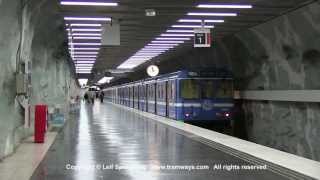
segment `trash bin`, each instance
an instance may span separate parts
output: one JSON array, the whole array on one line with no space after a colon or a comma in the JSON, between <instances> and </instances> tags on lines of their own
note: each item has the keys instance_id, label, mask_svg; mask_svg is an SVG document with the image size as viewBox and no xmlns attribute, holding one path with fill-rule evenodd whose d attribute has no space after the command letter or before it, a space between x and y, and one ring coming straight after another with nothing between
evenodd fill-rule
<instances>
[{"instance_id":1,"label":"trash bin","mask_svg":"<svg viewBox=\"0 0 320 180\"><path fill-rule=\"evenodd\" d=\"M35 121L34 125L35 125L34 139L35 143L44 143L46 130L47 130L47 117L48 109L47 105L36 105L35 108Z\"/></svg>"}]
</instances>

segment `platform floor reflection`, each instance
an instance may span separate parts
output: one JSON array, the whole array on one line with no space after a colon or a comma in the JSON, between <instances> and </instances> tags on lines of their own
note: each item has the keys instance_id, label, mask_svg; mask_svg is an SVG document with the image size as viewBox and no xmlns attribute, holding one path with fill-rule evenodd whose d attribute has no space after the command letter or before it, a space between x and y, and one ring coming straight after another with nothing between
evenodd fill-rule
<instances>
[{"instance_id":1,"label":"platform floor reflection","mask_svg":"<svg viewBox=\"0 0 320 180\"><path fill-rule=\"evenodd\" d=\"M145 118L139 115L108 103L91 105L82 103L79 113L73 114L63 130L59 135L43 161L32 176L31 180L100 180L104 179L121 180L172 180L227 179L265 180L274 179L286 179L286 178L267 170L234 170L219 169L219 165L250 165L250 163L229 155L188 137L182 131ZM182 168L190 168L193 166L201 169L193 170L186 170ZM125 169L120 170L116 168L120 165Z\"/></svg>"}]
</instances>

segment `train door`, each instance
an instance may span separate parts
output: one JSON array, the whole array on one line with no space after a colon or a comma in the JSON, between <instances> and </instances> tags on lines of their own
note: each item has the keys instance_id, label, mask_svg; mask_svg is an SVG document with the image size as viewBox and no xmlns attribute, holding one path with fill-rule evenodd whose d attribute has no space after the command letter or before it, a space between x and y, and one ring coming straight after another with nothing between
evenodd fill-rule
<instances>
[{"instance_id":1,"label":"train door","mask_svg":"<svg viewBox=\"0 0 320 180\"><path fill-rule=\"evenodd\" d=\"M149 84L146 84L145 87L145 105L146 103L145 108L146 108L145 111L148 112L149 97Z\"/></svg>"},{"instance_id":2,"label":"train door","mask_svg":"<svg viewBox=\"0 0 320 180\"><path fill-rule=\"evenodd\" d=\"M168 117L175 119L176 117L176 106L175 108L176 102L176 86L175 84L176 80L170 80L168 83L168 90L167 88L168 96Z\"/></svg>"},{"instance_id":3,"label":"train door","mask_svg":"<svg viewBox=\"0 0 320 180\"><path fill-rule=\"evenodd\" d=\"M166 117L169 117L170 108L170 104L171 98L170 99L171 95L171 85L170 81L166 81L165 84L165 94L166 110Z\"/></svg>"},{"instance_id":4,"label":"train door","mask_svg":"<svg viewBox=\"0 0 320 180\"><path fill-rule=\"evenodd\" d=\"M156 115L157 111L157 107L156 105L157 99L157 93L156 95L157 91L157 83L153 83L155 84L152 84L152 101L154 101L152 108L153 108L153 111Z\"/></svg>"},{"instance_id":5,"label":"train door","mask_svg":"<svg viewBox=\"0 0 320 180\"><path fill-rule=\"evenodd\" d=\"M132 87L134 86L130 87L130 107L133 108L134 106L134 87Z\"/></svg>"}]
</instances>

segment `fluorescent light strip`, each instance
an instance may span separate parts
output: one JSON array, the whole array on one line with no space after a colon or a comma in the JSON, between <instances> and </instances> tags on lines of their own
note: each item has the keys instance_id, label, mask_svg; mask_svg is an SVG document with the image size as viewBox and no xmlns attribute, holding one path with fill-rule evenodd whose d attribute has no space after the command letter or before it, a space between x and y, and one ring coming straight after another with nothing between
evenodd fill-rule
<instances>
[{"instance_id":1,"label":"fluorescent light strip","mask_svg":"<svg viewBox=\"0 0 320 180\"><path fill-rule=\"evenodd\" d=\"M129 59L140 58L151 58L155 56L156 55L135 55L133 56Z\"/></svg>"},{"instance_id":2,"label":"fluorescent light strip","mask_svg":"<svg viewBox=\"0 0 320 180\"><path fill-rule=\"evenodd\" d=\"M226 21L222 20L211 20L207 19L203 20L199 19L181 19L177 22L194 22L201 23L202 21L212 23L222 23Z\"/></svg>"},{"instance_id":3,"label":"fluorescent light strip","mask_svg":"<svg viewBox=\"0 0 320 180\"><path fill-rule=\"evenodd\" d=\"M69 50L100 50L100 48L69 48Z\"/></svg>"},{"instance_id":4,"label":"fluorescent light strip","mask_svg":"<svg viewBox=\"0 0 320 180\"><path fill-rule=\"evenodd\" d=\"M224 8L239 9L249 9L253 7L252 5L236 5L230 4L232 5L220 4L221 5L217 4L201 4L196 7L198 8Z\"/></svg>"},{"instance_id":5,"label":"fluorescent light strip","mask_svg":"<svg viewBox=\"0 0 320 180\"><path fill-rule=\"evenodd\" d=\"M73 61L76 63L94 63L97 61L95 60L88 59L86 60L78 59Z\"/></svg>"},{"instance_id":6,"label":"fluorescent light strip","mask_svg":"<svg viewBox=\"0 0 320 180\"><path fill-rule=\"evenodd\" d=\"M174 48L173 46L162 47L154 46L146 46L140 50L166 50Z\"/></svg>"},{"instance_id":7,"label":"fluorescent light strip","mask_svg":"<svg viewBox=\"0 0 320 180\"><path fill-rule=\"evenodd\" d=\"M92 64L93 65L82 64L78 64L77 63L76 68L91 68L92 69L94 65Z\"/></svg>"},{"instance_id":8,"label":"fluorescent light strip","mask_svg":"<svg viewBox=\"0 0 320 180\"><path fill-rule=\"evenodd\" d=\"M142 50L139 51L135 54L142 53L149 53L150 54L161 53L166 52L164 50L158 51L140 51Z\"/></svg>"},{"instance_id":9,"label":"fluorescent light strip","mask_svg":"<svg viewBox=\"0 0 320 180\"><path fill-rule=\"evenodd\" d=\"M91 71L76 71L77 74L91 74Z\"/></svg>"},{"instance_id":10,"label":"fluorescent light strip","mask_svg":"<svg viewBox=\"0 0 320 180\"><path fill-rule=\"evenodd\" d=\"M176 44L184 43L184 41L152 41L152 43L163 43Z\"/></svg>"},{"instance_id":11,"label":"fluorescent light strip","mask_svg":"<svg viewBox=\"0 0 320 180\"><path fill-rule=\"evenodd\" d=\"M72 24L69 26L74 27L100 27L103 25L99 24Z\"/></svg>"},{"instance_id":12,"label":"fluorescent light strip","mask_svg":"<svg viewBox=\"0 0 320 180\"><path fill-rule=\"evenodd\" d=\"M68 20L69 21L73 20L86 21L111 21L111 18L103 17L64 17L64 20Z\"/></svg>"},{"instance_id":13,"label":"fluorescent light strip","mask_svg":"<svg viewBox=\"0 0 320 180\"><path fill-rule=\"evenodd\" d=\"M101 36L101 33L73 33L72 36Z\"/></svg>"},{"instance_id":14,"label":"fluorescent light strip","mask_svg":"<svg viewBox=\"0 0 320 180\"><path fill-rule=\"evenodd\" d=\"M180 40L187 41L191 39L192 38L169 38L159 37L155 39L158 40Z\"/></svg>"},{"instance_id":15,"label":"fluorescent light strip","mask_svg":"<svg viewBox=\"0 0 320 180\"><path fill-rule=\"evenodd\" d=\"M186 15L193 16L237 16L237 13L209 13L195 12L191 12L193 13L189 13Z\"/></svg>"},{"instance_id":16,"label":"fluorescent light strip","mask_svg":"<svg viewBox=\"0 0 320 180\"><path fill-rule=\"evenodd\" d=\"M85 28L87 29L77 28L72 28L72 32L102 32L102 29L89 29ZM70 31L70 29L68 30L67 28L67 31Z\"/></svg>"},{"instance_id":17,"label":"fluorescent light strip","mask_svg":"<svg viewBox=\"0 0 320 180\"><path fill-rule=\"evenodd\" d=\"M82 36L84 37L78 36L72 38L75 39L82 39L95 40L100 40L103 38L99 37L92 37L94 36L90 37L88 37ZM68 38L71 39L71 37Z\"/></svg>"},{"instance_id":18,"label":"fluorescent light strip","mask_svg":"<svg viewBox=\"0 0 320 180\"><path fill-rule=\"evenodd\" d=\"M93 66L95 64L93 63L77 63L74 65L79 66L85 65L89 66Z\"/></svg>"},{"instance_id":19,"label":"fluorescent light strip","mask_svg":"<svg viewBox=\"0 0 320 180\"><path fill-rule=\"evenodd\" d=\"M210 25L204 25L206 26L198 25L173 25L170 27L177 28L200 28L204 27L205 28L214 28L214 26Z\"/></svg>"},{"instance_id":20,"label":"fluorescent light strip","mask_svg":"<svg viewBox=\"0 0 320 180\"><path fill-rule=\"evenodd\" d=\"M95 55L75 55L71 57L75 58L97 58L97 56Z\"/></svg>"},{"instance_id":21,"label":"fluorescent light strip","mask_svg":"<svg viewBox=\"0 0 320 180\"><path fill-rule=\"evenodd\" d=\"M165 50L161 50L157 51L153 50L147 51L149 50L141 50L137 53L160 53L167 52Z\"/></svg>"},{"instance_id":22,"label":"fluorescent light strip","mask_svg":"<svg viewBox=\"0 0 320 180\"><path fill-rule=\"evenodd\" d=\"M76 67L76 68L77 71L81 70L86 71L90 71L94 68L84 68Z\"/></svg>"},{"instance_id":23,"label":"fluorescent light strip","mask_svg":"<svg viewBox=\"0 0 320 180\"><path fill-rule=\"evenodd\" d=\"M75 64L93 64L96 62L94 61L75 61Z\"/></svg>"},{"instance_id":24,"label":"fluorescent light strip","mask_svg":"<svg viewBox=\"0 0 320 180\"><path fill-rule=\"evenodd\" d=\"M170 29L172 30L167 30L167 32L172 33L194 33L194 30L182 30Z\"/></svg>"},{"instance_id":25,"label":"fluorescent light strip","mask_svg":"<svg viewBox=\"0 0 320 180\"><path fill-rule=\"evenodd\" d=\"M194 34L168 34L164 33L166 34L161 34L162 37L194 37Z\"/></svg>"},{"instance_id":26,"label":"fluorescent light strip","mask_svg":"<svg viewBox=\"0 0 320 180\"><path fill-rule=\"evenodd\" d=\"M88 81L88 79L78 79L79 84L82 86L82 85L86 85Z\"/></svg>"},{"instance_id":27,"label":"fluorescent light strip","mask_svg":"<svg viewBox=\"0 0 320 180\"><path fill-rule=\"evenodd\" d=\"M103 84L108 83L114 78L112 77L104 77L98 81L99 84Z\"/></svg>"},{"instance_id":28,"label":"fluorescent light strip","mask_svg":"<svg viewBox=\"0 0 320 180\"><path fill-rule=\"evenodd\" d=\"M177 46L180 44L167 44L153 43L149 43L148 46Z\"/></svg>"},{"instance_id":29,"label":"fluorescent light strip","mask_svg":"<svg viewBox=\"0 0 320 180\"><path fill-rule=\"evenodd\" d=\"M81 45L86 46L101 46L101 43L69 43L69 45L78 45L83 46Z\"/></svg>"},{"instance_id":30,"label":"fluorescent light strip","mask_svg":"<svg viewBox=\"0 0 320 180\"><path fill-rule=\"evenodd\" d=\"M73 52L73 54L77 54L82 55L80 54L88 55L92 55L90 54L96 55L100 52L82 52L76 51L78 52Z\"/></svg>"},{"instance_id":31,"label":"fluorescent light strip","mask_svg":"<svg viewBox=\"0 0 320 180\"><path fill-rule=\"evenodd\" d=\"M85 6L118 6L118 3L104 2L84 2L68 1L61 1L61 3L59 4L64 5L70 5Z\"/></svg>"}]
</instances>

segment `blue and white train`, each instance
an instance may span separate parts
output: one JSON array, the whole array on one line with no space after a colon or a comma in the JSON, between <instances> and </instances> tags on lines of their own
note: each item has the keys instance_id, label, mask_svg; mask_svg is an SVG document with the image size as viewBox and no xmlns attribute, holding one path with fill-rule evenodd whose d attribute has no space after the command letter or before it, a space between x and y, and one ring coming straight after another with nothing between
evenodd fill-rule
<instances>
[{"instance_id":1,"label":"blue and white train","mask_svg":"<svg viewBox=\"0 0 320 180\"><path fill-rule=\"evenodd\" d=\"M232 116L232 110L234 105L233 100L233 79L231 74L227 71L222 70L208 71L191 71L183 70L176 72L163 75L153 78L138 81L104 89L106 98L114 103L137 109L143 111L171 118L177 120L186 122L195 121L200 121L213 122L225 124L229 124Z\"/></svg>"}]
</instances>

